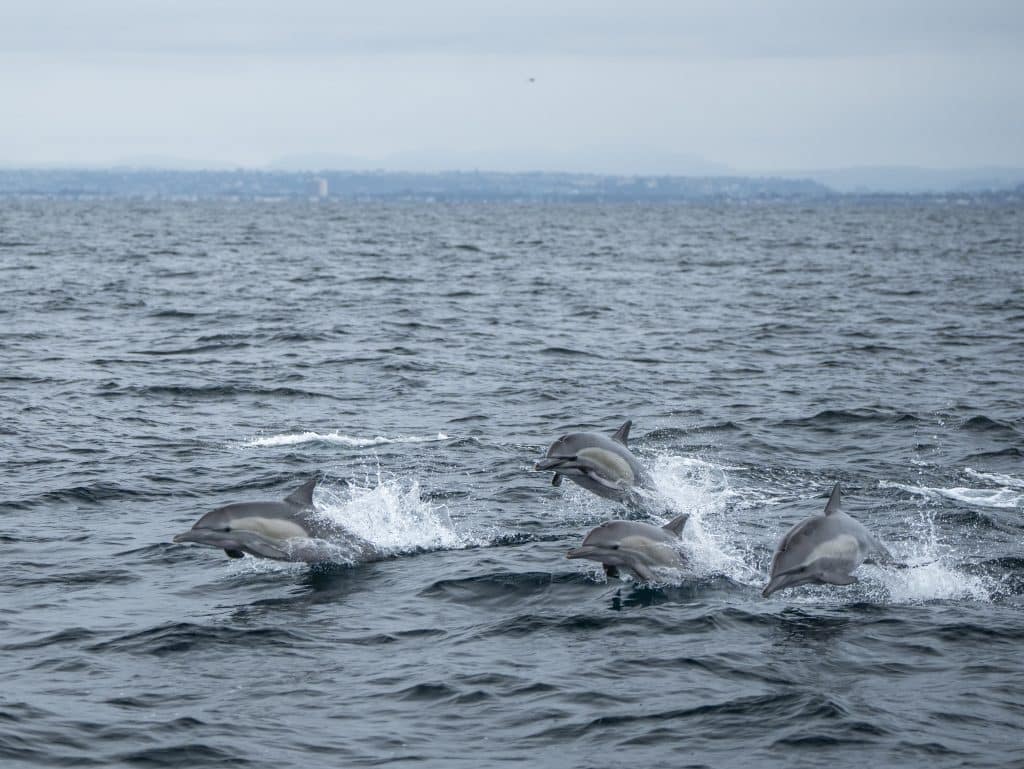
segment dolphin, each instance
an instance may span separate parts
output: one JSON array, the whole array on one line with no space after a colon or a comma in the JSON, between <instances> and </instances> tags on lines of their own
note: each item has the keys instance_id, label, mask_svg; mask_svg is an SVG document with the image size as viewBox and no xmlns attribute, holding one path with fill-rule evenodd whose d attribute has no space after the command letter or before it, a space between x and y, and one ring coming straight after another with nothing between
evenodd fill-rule
<instances>
[{"instance_id":1,"label":"dolphin","mask_svg":"<svg viewBox=\"0 0 1024 769\"><path fill-rule=\"evenodd\" d=\"M312 478L283 500L229 504L206 513L187 531L173 537L175 543L190 542L222 549L231 558L242 558L245 554L278 560L314 563L335 560L369 560L376 554L372 544L331 524L313 508L312 495L318 479Z\"/></svg>"},{"instance_id":2,"label":"dolphin","mask_svg":"<svg viewBox=\"0 0 1024 769\"><path fill-rule=\"evenodd\" d=\"M766 597L779 590L810 583L849 585L859 581L852 574L873 551L886 560L892 560L892 556L882 543L860 523L842 511L840 500L841 490L838 482L834 487L823 514L810 517L796 524L782 538L773 556L769 581L761 594Z\"/></svg>"},{"instance_id":3,"label":"dolphin","mask_svg":"<svg viewBox=\"0 0 1024 769\"><path fill-rule=\"evenodd\" d=\"M678 547L682 531L689 516L683 513L661 527L642 522L619 520L605 522L588 533L580 547L569 550L565 556L569 559L585 559L601 562L608 577L619 577L619 568L628 569L640 579L649 582L655 580L654 568L681 568L684 564L684 558Z\"/></svg>"},{"instance_id":4,"label":"dolphin","mask_svg":"<svg viewBox=\"0 0 1024 769\"><path fill-rule=\"evenodd\" d=\"M610 438L602 434L586 432L573 433L562 436L549 447L546 457L536 463L534 469L540 471L555 470L551 485L558 486L564 476L586 489L600 496L621 501L627 498L635 487L648 487L651 483L649 476L629 449L627 443L632 422L628 419Z\"/></svg>"}]
</instances>

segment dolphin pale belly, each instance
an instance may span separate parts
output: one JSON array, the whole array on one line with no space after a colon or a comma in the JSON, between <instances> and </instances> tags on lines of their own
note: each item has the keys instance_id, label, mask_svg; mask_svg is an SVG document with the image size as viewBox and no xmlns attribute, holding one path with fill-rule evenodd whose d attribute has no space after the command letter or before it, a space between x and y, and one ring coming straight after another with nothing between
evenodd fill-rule
<instances>
[{"instance_id":1,"label":"dolphin pale belly","mask_svg":"<svg viewBox=\"0 0 1024 769\"><path fill-rule=\"evenodd\" d=\"M769 581L761 594L766 597L779 590L806 584L850 585L859 581L852 574L872 552L891 561L892 556L880 541L861 524L840 509L841 486L836 483L823 514L805 519L791 528L781 540L773 556Z\"/></svg>"},{"instance_id":2,"label":"dolphin pale belly","mask_svg":"<svg viewBox=\"0 0 1024 769\"><path fill-rule=\"evenodd\" d=\"M650 478L627 446L631 421L627 421L610 437L596 433L574 433L563 436L553 443L544 458L536 463L534 469L540 471L555 471L551 484L558 486L564 476L584 488L602 497L619 500L627 498L633 488L650 486Z\"/></svg>"},{"instance_id":3,"label":"dolphin pale belly","mask_svg":"<svg viewBox=\"0 0 1024 769\"><path fill-rule=\"evenodd\" d=\"M221 549L232 559L247 555L278 560L316 563L341 559L348 562L369 560L377 554L370 543L329 523L313 509L312 496L317 480L313 478L282 501L238 503L218 508L202 516L191 529L173 537L176 543L189 542Z\"/></svg>"},{"instance_id":4,"label":"dolphin pale belly","mask_svg":"<svg viewBox=\"0 0 1024 769\"><path fill-rule=\"evenodd\" d=\"M641 580L652 581L656 579L655 569L678 569L685 565L684 557L678 547L682 530L689 516L684 514L675 518L663 527L641 522L617 520L604 523L589 532L580 547L568 551L566 557L570 559L586 559L602 563L606 574L612 577L619 576L619 569L628 569Z\"/></svg>"}]
</instances>

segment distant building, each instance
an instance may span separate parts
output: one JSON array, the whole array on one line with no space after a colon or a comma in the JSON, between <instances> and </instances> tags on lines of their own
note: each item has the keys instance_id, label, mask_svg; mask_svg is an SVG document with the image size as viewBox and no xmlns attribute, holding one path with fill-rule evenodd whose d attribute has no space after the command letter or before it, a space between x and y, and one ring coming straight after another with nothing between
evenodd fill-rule
<instances>
[{"instance_id":1,"label":"distant building","mask_svg":"<svg viewBox=\"0 0 1024 769\"><path fill-rule=\"evenodd\" d=\"M326 198L329 193L329 188L327 179L321 177L317 177L312 180L311 187L311 191L314 197L321 199Z\"/></svg>"}]
</instances>

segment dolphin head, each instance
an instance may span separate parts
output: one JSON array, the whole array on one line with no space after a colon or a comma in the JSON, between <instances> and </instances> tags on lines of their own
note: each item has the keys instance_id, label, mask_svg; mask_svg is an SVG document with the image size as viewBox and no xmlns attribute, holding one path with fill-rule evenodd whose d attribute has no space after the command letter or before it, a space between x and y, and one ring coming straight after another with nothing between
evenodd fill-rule
<instances>
[{"instance_id":1,"label":"dolphin head","mask_svg":"<svg viewBox=\"0 0 1024 769\"><path fill-rule=\"evenodd\" d=\"M247 553L263 557L285 560L289 558L286 540L298 537L308 537L307 532L298 524L286 519L260 516L252 509L255 505L237 504L216 509L201 517L190 530L177 535L172 540L177 543L192 542L224 550L230 557L237 558Z\"/></svg>"},{"instance_id":2,"label":"dolphin head","mask_svg":"<svg viewBox=\"0 0 1024 769\"><path fill-rule=\"evenodd\" d=\"M677 546L680 534L688 516L682 514L663 527L640 522L618 520L604 523L589 532L580 547L569 550L566 557L570 559L586 559L602 563L609 575L614 576L619 568L625 568L637 574L641 579L654 580L653 568L678 568L684 562Z\"/></svg>"},{"instance_id":3,"label":"dolphin head","mask_svg":"<svg viewBox=\"0 0 1024 769\"><path fill-rule=\"evenodd\" d=\"M534 469L538 471L556 470L565 475L581 475L583 471L577 464L577 457L579 452L593 445L593 441L589 439L590 433L572 433L560 437L549 448L544 458L535 463Z\"/></svg>"},{"instance_id":4,"label":"dolphin head","mask_svg":"<svg viewBox=\"0 0 1024 769\"><path fill-rule=\"evenodd\" d=\"M793 570L782 573L776 573L772 575L768 583L762 591L762 596L765 598L780 590L801 585L819 582L818 578L804 566L798 566Z\"/></svg>"},{"instance_id":5,"label":"dolphin head","mask_svg":"<svg viewBox=\"0 0 1024 769\"><path fill-rule=\"evenodd\" d=\"M261 557L290 560L289 540L308 539L313 536L304 512L311 507L315 478L280 502L259 502L230 504L213 510L202 516L190 530L173 537L175 543L192 542L224 550L230 557L237 558L247 553Z\"/></svg>"},{"instance_id":6,"label":"dolphin head","mask_svg":"<svg viewBox=\"0 0 1024 769\"><path fill-rule=\"evenodd\" d=\"M627 446L628 435L631 422L627 421L611 437L597 433L582 432L568 434L561 437L550 446L544 458L534 465L536 471L554 471L553 485L559 485L563 476L601 496L618 499L623 498L632 487L645 485L649 479L645 472Z\"/></svg>"},{"instance_id":7,"label":"dolphin head","mask_svg":"<svg viewBox=\"0 0 1024 769\"><path fill-rule=\"evenodd\" d=\"M628 521L611 521L600 525L587 534L580 547L569 550L565 556L569 559L583 559L597 561L607 566L626 567L636 558L637 546L643 544L630 540Z\"/></svg>"}]
</instances>

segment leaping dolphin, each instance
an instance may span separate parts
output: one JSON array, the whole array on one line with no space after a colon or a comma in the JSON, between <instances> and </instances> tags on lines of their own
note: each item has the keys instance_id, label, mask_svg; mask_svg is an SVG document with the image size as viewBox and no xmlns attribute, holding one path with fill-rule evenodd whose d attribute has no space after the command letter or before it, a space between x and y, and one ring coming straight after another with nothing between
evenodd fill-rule
<instances>
[{"instance_id":1,"label":"leaping dolphin","mask_svg":"<svg viewBox=\"0 0 1024 769\"><path fill-rule=\"evenodd\" d=\"M653 569L680 568L685 564L684 556L678 548L682 531L689 516L683 513L661 527L642 522L618 520L603 523L588 533L580 547L568 551L566 557L570 559L586 559L601 562L608 577L619 577L619 568L628 569L640 579L649 582L657 579Z\"/></svg>"},{"instance_id":2,"label":"leaping dolphin","mask_svg":"<svg viewBox=\"0 0 1024 769\"><path fill-rule=\"evenodd\" d=\"M558 486L564 476L586 489L600 496L621 501L625 499L633 488L650 486L650 478L629 449L627 443L632 422L628 419L610 438L602 434L587 432L572 433L561 437L550 446L545 458L535 463L535 471L555 470L551 485Z\"/></svg>"},{"instance_id":3,"label":"leaping dolphin","mask_svg":"<svg viewBox=\"0 0 1024 769\"><path fill-rule=\"evenodd\" d=\"M849 585L859 581L852 574L872 552L877 553L884 559L892 560L892 556L882 543L861 524L840 509L840 484L836 483L822 515L813 516L798 523L789 530L781 540L773 556L769 581L761 594L766 597L779 590L810 583Z\"/></svg>"},{"instance_id":4,"label":"leaping dolphin","mask_svg":"<svg viewBox=\"0 0 1024 769\"><path fill-rule=\"evenodd\" d=\"M363 561L371 559L376 552L370 543L333 525L313 508L312 495L318 479L313 478L283 500L231 504L211 511L202 516L189 531L176 535L172 540L177 543L190 542L223 549L230 558L241 558L246 554L271 559L315 563L334 560Z\"/></svg>"}]
</instances>

